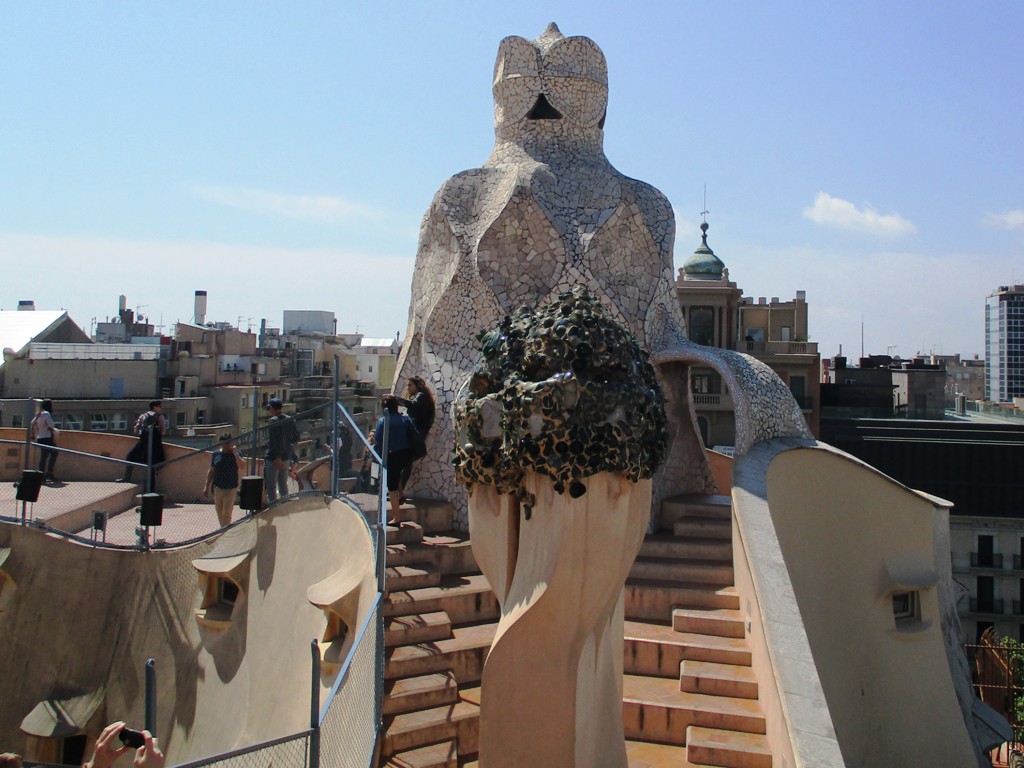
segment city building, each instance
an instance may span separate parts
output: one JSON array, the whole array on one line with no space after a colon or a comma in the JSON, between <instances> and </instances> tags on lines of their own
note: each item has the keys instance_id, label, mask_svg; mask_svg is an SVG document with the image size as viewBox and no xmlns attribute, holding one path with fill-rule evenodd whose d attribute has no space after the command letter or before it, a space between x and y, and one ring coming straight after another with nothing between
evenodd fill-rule
<instances>
[{"instance_id":1,"label":"city building","mask_svg":"<svg viewBox=\"0 0 1024 768\"><path fill-rule=\"evenodd\" d=\"M812 433L817 434L820 402L818 389L820 360L816 343L808 340L808 311L805 292L798 290L793 301L744 297L743 292L729 277L729 271L707 243L708 223L701 224L702 243L680 268L675 287L683 311L690 340L701 345L738 351L753 356L770 367L787 385L802 409ZM695 366L691 369L691 388L701 436L706 446L726 449L735 444L735 424L734 403L720 376L709 367Z\"/></svg>"},{"instance_id":2,"label":"city building","mask_svg":"<svg viewBox=\"0 0 1024 768\"><path fill-rule=\"evenodd\" d=\"M1001 286L986 298L985 319L985 346L986 366L985 379L986 399L998 402L1010 402L1017 398L1024 398L1024 285Z\"/></svg>"},{"instance_id":3,"label":"city building","mask_svg":"<svg viewBox=\"0 0 1024 768\"><path fill-rule=\"evenodd\" d=\"M823 368L821 391L822 417L850 417L930 419L943 419L947 405L953 406L946 396L948 373L942 362L927 362L925 358L904 361L885 355L870 355L859 360L859 367L849 367L845 357L837 356L827 361Z\"/></svg>"}]
</instances>

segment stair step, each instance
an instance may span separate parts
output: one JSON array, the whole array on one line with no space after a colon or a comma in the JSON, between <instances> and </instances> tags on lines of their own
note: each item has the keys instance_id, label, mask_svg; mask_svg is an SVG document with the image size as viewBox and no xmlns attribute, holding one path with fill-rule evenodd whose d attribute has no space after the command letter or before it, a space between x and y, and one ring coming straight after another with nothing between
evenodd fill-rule
<instances>
[{"instance_id":1,"label":"stair step","mask_svg":"<svg viewBox=\"0 0 1024 768\"><path fill-rule=\"evenodd\" d=\"M707 768L704 766L696 766L686 758L687 747L626 739L627 768L663 768L667 766L674 768Z\"/></svg>"},{"instance_id":2,"label":"stair step","mask_svg":"<svg viewBox=\"0 0 1024 768\"><path fill-rule=\"evenodd\" d=\"M385 647L389 647L435 641L451 637L451 623L446 613L439 611L425 614L413 614L395 617L387 620L385 624L384 635Z\"/></svg>"},{"instance_id":3,"label":"stair step","mask_svg":"<svg viewBox=\"0 0 1024 768\"><path fill-rule=\"evenodd\" d=\"M383 715L391 715L435 707L447 704L452 704L458 701L458 685L453 675L448 671L399 679L385 682L385 693L383 705Z\"/></svg>"},{"instance_id":4,"label":"stair step","mask_svg":"<svg viewBox=\"0 0 1024 768\"><path fill-rule=\"evenodd\" d=\"M772 768L772 758L766 737L762 735L715 729L691 725L687 733L687 756L690 761L703 765L721 766L721 768Z\"/></svg>"},{"instance_id":5,"label":"stair step","mask_svg":"<svg viewBox=\"0 0 1024 768\"><path fill-rule=\"evenodd\" d=\"M446 611L453 625L498 619L500 613L496 598L486 578L481 574L465 576L444 575L438 586L390 593L384 607L384 617L441 611Z\"/></svg>"},{"instance_id":6,"label":"stair step","mask_svg":"<svg viewBox=\"0 0 1024 768\"><path fill-rule=\"evenodd\" d=\"M696 655L698 660L711 658L715 660L724 659L733 664L749 663L750 653L743 640L726 639L738 647L697 648L695 653L690 638L705 639L706 635L691 635L676 631L671 627L640 622L626 622L623 646L623 670L630 675L647 675L651 677L665 677L679 680L680 665L687 659ZM711 637L720 647L722 638Z\"/></svg>"},{"instance_id":7,"label":"stair step","mask_svg":"<svg viewBox=\"0 0 1024 768\"><path fill-rule=\"evenodd\" d=\"M455 628L448 639L393 648L387 652L384 675L386 679L423 675L451 670L457 680L462 683L476 682L480 680L485 659L497 628L497 624L486 624L476 626Z\"/></svg>"},{"instance_id":8,"label":"stair step","mask_svg":"<svg viewBox=\"0 0 1024 768\"><path fill-rule=\"evenodd\" d=\"M740 604L738 591L732 586L717 586L704 584L653 579L642 579L630 577L626 580L625 615L628 619L643 620L667 621L675 607L694 608L725 608L738 609Z\"/></svg>"},{"instance_id":9,"label":"stair step","mask_svg":"<svg viewBox=\"0 0 1024 768\"><path fill-rule=\"evenodd\" d=\"M464 720L473 719L478 722L480 708L464 702L457 703L396 715L384 721L385 733L382 744L382 755L389 758L397 753L457 739L460 725Z\"/></svg>"},{"instance_id":10,"label":"stair step","mask_svg":"<svg viewBox=\"0 0 1024 768\"><path fill-rule=\"evenodd\" d=\"M689 517L713 517L731 520L732 513L731 506L731 497L719 495L683 494L663 499L661 503L659 519L659 528L665 530L672 530L675 523L680 520Z\"/></svg>"},{"instance_id":11,"label":"stair step","mask_svg":"<svg viewBox=\"0 0 1024 768\"><path fill-rule=\"evenodd\" d=\"M421 542L401 543L389 542L387 548L387 566L410 565L429 562L440 574L480 573L467 534L462 532L447 532L445 533L425 533Z\"/></svg>"},{"instance_id":12,"label":"stair step","mask_svg":"<svg viewBox=\"0 0 1024 768\"><path fill-rule=\"evenodd\" d=\"M677 632L678 641L681 645L682 660L708 661L717 663L732 664L739 666L750 666L752 661L751 651L745 638L721 637L717 636L685 632Z\"/></svg>"},{"instance_id":13,"label":"stair step","mask_svg":"<svg viewBox=\"0 0 1024 768\"><path fill-rule=\"evenodd\" d=\"M403 510L412 508L412 514L404 512L402 513L416 520L426 532L442 532L449 531L453 528L454 506L450 502L433 499L414 499L401 505Z\"/></svg>"},{"instance_id":14,"label":"stair step","mask_svg":"<svg viewBox=\"0 0 1024 768\"><path fill-rule=\"evenodd\" d=\"M407 591L413 589L438 586L441 580L441 576L430 563L417 563L419 564L389 567L385 568L386 586L387 591Z\"/></svg>"},{"instance_id":15,"label":"stair step","mask_svg":"<svg viewBox=\"0 0 1024 768\"><path fill-rule=\"evenodd\" d=\"M682 660L680 668L680 690L686 692L751 699L758 699L758 684L756 676L750 667L695 660Z\"/></svg>"},{"instance_id":16,"label":"stair step","mask_svg":"<svg viewBox=\"0 0 1024 768\"><path fill-rule=\"evenodd\" d=\"M672 613L673 628L677 631L713 635L724 637L741 638L745 637L745 627L744 616L740 611L731 609L693 609L675 608Z\"/></svg>"},{"instance_id":17,"label":"stair step","mask_svg":"<svg viewBox=\"0 0 1024 768\"><path fill-rule=\"evenodd\" d=\"M386 545L399 544L417 543L422 541L424 534L423 527L416 523L405 519L399 526L387 525L385 527Z\"/></svg>"},{"instance_id":18,"label":"stair step","mask_svg":"<svg viewBox=\"0 0 1024 768\"><path fill-rule=\"evenodd\" d=\"M673 534L678 537L691 537L706 538L731 541L732 535L732 520L723 518L698 516L688 516L676 520L671 527Z\"/></svg>"},{"instance_id":19,"label":"stair step","mask_svg":"<svg viewBox=\"0 0 1024 768\"><path fill-rule=\"evenodd\" d=\"M723 561L715 561L685 558L646 557L641 555L636 558L629 574L630 578L685 582L718 586L728 586L734 583L734 571L731 560Z\"/></svg>"},{"instance_id":20,"label":"stair step","mask_svg":"<svg viewBox=\"0 0 1024 768\"><path fill-rule=\"evenodd\" d=\"M448 740L439 743L404 751L394 755L385 764L385 768L458 768L458 759L455 740Z\"/></svg>"},{"instance_id":21,"label":"stair step","mask_svg":"<svg viewBox=\"0 0 1024 768\"><path fill-rule=\"evenodd\" d=\"M724 537L690 536L681 537L673 534L658 533L647 536L641 546L639 556L647 558L668 558L732 562L731 534ZM724 522L715 519L716 524ZM731 531L731 524L726 527Z\"/></svg>"},{"instance_id":22,"label":"stair step","mask_svg":"<svg viewBox=\"0 0 1024 768\"><path fill-rule=\"evenodd\" d=\"M749 700L682 692L678 690L678 682L670 679L625 675L623 681L623 717L626 738L654 741L685 746L687 729L692 725L714 728L764 734L766 726L765 719L758 702Z\"/></svg>"}]
</instances>

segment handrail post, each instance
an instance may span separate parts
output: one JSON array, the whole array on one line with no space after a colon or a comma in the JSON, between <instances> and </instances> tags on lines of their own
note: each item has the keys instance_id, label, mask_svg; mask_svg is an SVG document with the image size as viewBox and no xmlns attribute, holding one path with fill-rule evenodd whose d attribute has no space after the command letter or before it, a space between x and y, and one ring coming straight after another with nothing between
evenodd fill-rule
<instances>
[{"instance_id":1,"label":"handrail post","mask_svg":"<svg viewBox=\"0 0 1024 768\"><path fill-rule=\"evenodd\" d=\"M310 721L309 768L319 768L320 762L320 721L319 717L320 701L319 691L320 685L320 671L321 657L318 642L315 638L311 641L311 680Z\"/></svg>"},{"instance_id":2,"label":"handrail post","mask_svg":"<svg viewBox=\"0 0 1024 768\"><path fill-rule=\"evenodd\" d=\"M151 658L145 662L145 712L144 717L145 729L149 731L152 736L156 739L157 735L156 721L157 719L157 687L155 669L155 659Z\"/></svg>"},{"instance_id":3,"label":"handrail post","mask_svg":"<svg viewBox=\"0 0 1024 768\"><path fill-rule=\"evenodd\" d=\"M333 365L333 401L332 416L331 477L330 492L332 498L336 498L338 494L338 475L341 467L340 463L339 418L339 378L340 358L335 354Z\"/></svg>"}]
</instances>

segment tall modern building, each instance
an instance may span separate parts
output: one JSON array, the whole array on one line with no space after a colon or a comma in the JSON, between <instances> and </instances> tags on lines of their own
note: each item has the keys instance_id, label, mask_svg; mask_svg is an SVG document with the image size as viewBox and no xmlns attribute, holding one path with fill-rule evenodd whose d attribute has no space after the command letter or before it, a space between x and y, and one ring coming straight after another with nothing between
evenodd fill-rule
<instances>
[{"instance_id":1,"label":"tall modern building","mask_svg":"<svg viewBox=\"0 0 1024 768\"><path fill-rule=\"evenodd\" d=\"M1024 397L1024 285L1001 286L986 298L985 327L986 372L985 377L985 392L988 401L1009 402L1015 398Z\"/></svg>"}]
</instances>

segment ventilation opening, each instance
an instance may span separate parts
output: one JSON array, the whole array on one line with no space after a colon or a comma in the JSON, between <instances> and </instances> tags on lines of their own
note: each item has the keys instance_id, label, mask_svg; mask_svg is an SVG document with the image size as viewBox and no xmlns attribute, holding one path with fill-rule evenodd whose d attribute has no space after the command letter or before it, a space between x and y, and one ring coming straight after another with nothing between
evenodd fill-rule
<instances>
[{"instance_id":1,"label":"ventilation opening","mask_svg":"<svg viewBox=\"0 0 1024 768\"><path fill-rule=\"evenodd\" d=\"M556 120L562 118L562 114L550 104L544 95L540 94L531 110L526 117L531 120L542 120L549 119Z\"/></svg>"},{"instance_id":2,"label":"ventilation opening","mask_svg":"<svg viewBox=\"0 0 1024 768\"><path fill-rule=\"evenodd\" d=\"M599 129L603 130L605 125L607 110L605 110L602 114L598 124Z\"/></svg>"}]
</instances>

